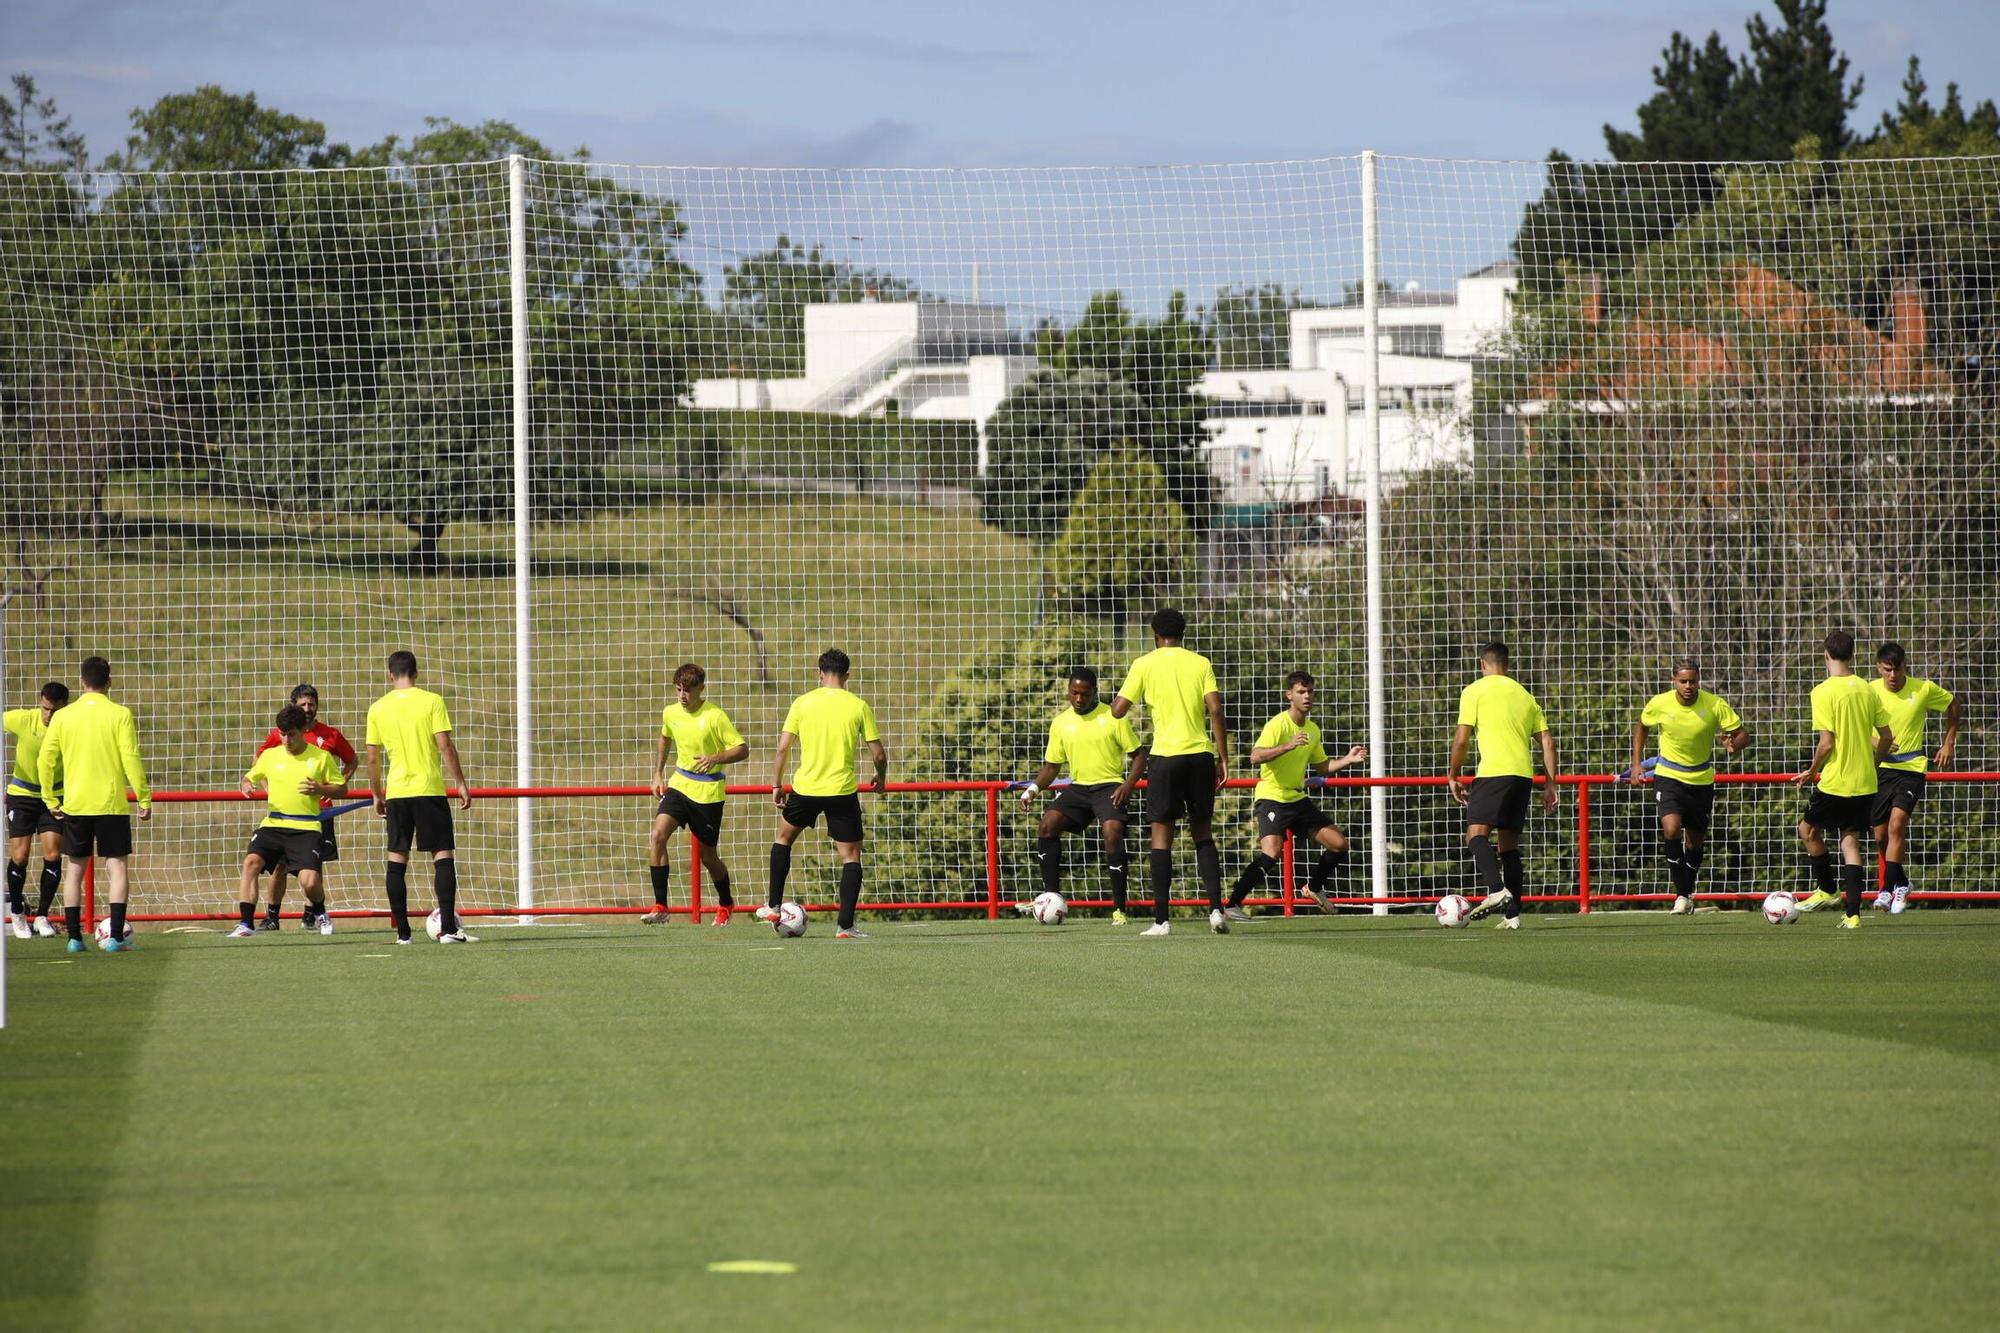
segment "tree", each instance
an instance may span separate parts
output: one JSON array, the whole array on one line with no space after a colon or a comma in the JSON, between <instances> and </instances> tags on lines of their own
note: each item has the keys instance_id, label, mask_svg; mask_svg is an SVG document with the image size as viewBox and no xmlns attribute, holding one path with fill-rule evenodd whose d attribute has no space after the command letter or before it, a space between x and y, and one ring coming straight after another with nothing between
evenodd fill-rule
<instances>
[{"instance_id":1,"label":"tree","mask_svg":"<svg viewBox=\"0 0 2000 1333\"><path fill-rule=\"evenodd\" d=\"M1047 543L1061 531L1072 501L1102 456L1121 442L1135 438L1145 417L1144 405L1130 387L1104 370L1039 367L1007 396L988 423L988 472L976 482L982 519L1008 533Z\"/></svg>"},{"instance_id":2,"label":"tree","mask_svg":"<svg viewBox=\"0 0 2000 1333\"><path fill-rule=\"evenodd\" d=\"M60 115L54 96L41 96L35 80L26 73L12 75L13 96L0 95L0 171L27 171L52 168L79 171L88 166L84 135L71 129L71 117Z\"/></svg>"},{"instance_id":3,"label":"tree","mask_svg":"<svg viewBox=\"0 0 2000 1333\"><path fill-rule=\"evenodd\" d=\"M1048 553L1047 579L1056 613L1079 616L1118 625L1141 617L1154 607L1178 600L1191 580L1195 563L1195 539L1185 514L1170 496L1161 468L1127 442L1098 461L1072 505L1061 534Z\"/></svg>"},{"instance_id":4,"label":"tree","mask_svg":"<svg viewBox=\"0 0 2000 1333\"><path fill-rule=\"evenodd\" d=\"M1230 286L1218 290L1213 307L1207 312L1206 321L1213 347L1215 368L1224 370L1285 368L1290 362L1290 312L1307 304L1296 289L1289 290L1274 282L1255 286Z\"/></svg>"},{"instance_id":5,"label":"tree","mask_svg":"<svg viewBox=\"0 0 2000 1333\"><path fill-rule=\"evenodd\" d=\"M727 350L728 362L741 374L763 377L796 377L804 373L804 312L806 305L855 302L867 299L902 300L921 296L914 285L892 274L856 266L826 256L818 243L808 249L781 232L771 249L745 257L725 269L722 309L736 329Z\"/></svg>"},{"instance_id":6,"label":"tree","mask_svg":"<svg viewBox=\"0 0 2000 1333\"><path fill-rule=\"evenodd\" d=\"M125 151L108 157L103 168L112 172L233 171L339 166L352 159L346 146L328 143L324 124L260 106L254 93L233 94L216 85L203 85L193 92L162 97L151 106L132 111L133 134L128 138Z\"/></svg>"},{"instance_id":7,"label":"tree","mask_svg":"<svg viewBox=\"0 0 2000 1333\"><path fill-rule=\"evenodd\" d=\"M1885 113L1880 124L1866 142L1856 148L1850 156L1892 158L1947 156L1978 157L2000 155L2000 110L1991 98L1979 103L1969 114L1964 108L1957 83L1948 83L1943 108L1932 108L1918 57L1912 54L1902 86L1903 98L1892 112Z\"/></svg>"}]
</instances>

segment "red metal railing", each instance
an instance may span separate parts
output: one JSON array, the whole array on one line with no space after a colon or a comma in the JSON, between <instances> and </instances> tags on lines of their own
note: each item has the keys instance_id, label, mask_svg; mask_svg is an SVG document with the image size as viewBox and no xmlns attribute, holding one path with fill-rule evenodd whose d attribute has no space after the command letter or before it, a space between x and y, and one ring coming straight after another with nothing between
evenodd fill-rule
<instances>
[{"instance_id":1,"label":"red metal railing","mask_svg":"<svg viewBox=\"0 0 2000 1333\"><path fill-rule=\"evenodd\" d=\"M985 895L980 898L935 901L890 900L863 901L861 910L983 912L989 921L999 917L1004 906L999 795L1023 784L1003 781L889 782L889 794L983 793L984 800ZM1593 788L1621 783L1621 776L1610 774L1566 774L1558 783L1576 789L1576 886L1574 891L1525 895L1529 903L1574 903L1581 914L1604 902L1658 902L1672 899L1671 890L1603 890L1592 879ZM563 799L651 797L648 786L474 787L475 799ZM465 916L582 915L634 915L653 910L652 904L601 906L550 904L531 907L468 907L460 910ZM1335 788L1446 788L1447 779L1432 774L1378 778L1342 776L1315 780L1312 785ZM1298 900L1292 841L1287 836L1279 894L1251 899L1256 906L1279 908L1286 917L1295 914ZM700 849L690 838L689 902L669 907L670 914L696 919L703 912ZM260 801L233 791L162 791L152 797L158 804ZM1341 906L1424 905L1430 896L1370 894L1334 897ZM2000 901L2000 890L1931 891L1912 893L1913 899L1941 901ZM136 922L232 920L231 912L131 913ZM1777 786L1790 782L1790 774L1722 772L1716 778L1724 784ZM2000 783L2000 772L1932 772L1932 782ZM1702 891L1695 896L1703 901L1738 901L1762 898L1767 888ZM85 867L84 915L95 924L94 867ZM336 918L386 917L386 908L354 908L333 911ZM770 797L768 785L731 784L728 794ZM1076 897L1071 905L1084 908L1108 908L1109 899ZM1255 780L1241 777L1226 784L1233 789L1248 789ZM1203 905L1205 898L1175 898L1176 906ZM833 911L832 904L808 904L807 911ZM1149 901L1142 886L1135 901ZM367 791L354 791L352 797L366 798Z\"/></svg>"}]
</instances>

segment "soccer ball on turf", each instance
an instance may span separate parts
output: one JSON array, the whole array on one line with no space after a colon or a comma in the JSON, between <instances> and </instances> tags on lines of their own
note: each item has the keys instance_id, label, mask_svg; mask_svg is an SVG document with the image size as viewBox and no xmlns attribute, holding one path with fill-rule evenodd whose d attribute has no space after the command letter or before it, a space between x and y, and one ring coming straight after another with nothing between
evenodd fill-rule
<instances>
[{"instance_id":1,"label":"soccer ball on turf","mask_svg":"<svg viewBox=\"0 0 2000 1333\"><path fill-rule=\"evenodd\" d=\"M1435 912L1437 923L1445 927L1463 927L1471 905L1463 895L1451 894L1443 897L1436 903Z\"/></svg>"},{"instance_id":2,"label":"soccer ball on turf","mask_svg":"<svg viewBox=\"0 0 2000 1333\"><path fill-rule=\"evenodd\" d=\"M111 922L109 916L98 918L94 928L94 934L99 946L111 938ZM123 938L130 939L133 932L129 921Z\"/></svg>"},{"instance_id":3,"label":"soccer ball on turf","mask_svg":"<svg viewBox=\"0 0 2000 1333\"><path fill-rule=\"evenodd\" d=\"M791 938L801 936L806 932L808 921L808 914L802 906L793 902L785 902L780 905L778 912L772 923L775 932L779 937Z\"/></svg>"},{"instance_id":4,"label":"soccer ball on turf","mask_svg":"<svg viewBox=\"0 0 2000 1333\"><path fill-rule=\"evenodd\" d=\"M425 932L432 941L437 941L441 938L443 921L441 909L435 908L428 914L425 923Z\"/></svg>"},{"instance_id":5,"label":"soccer ball on turf","mask_svg":"<svg viewBox=\"0 0 2000 1333\"><path fill-rule=\"evenodd\" d=\"M1033 899L1030 906L1030 913L1037 922L1044 925L1059 925L1065 920L1067 913L1067 902L1060 894L1052 892L1043 892Z\"/></svg>"},{"instance_id":6,"label":"soccer ball on turf","mask_svg":"<svg viewBox=\"0 0 2000 1333\"><path fill-rule=\"evenodd\" d=\"M1762 911L1766 920L1775 925L1789 924L1798 920L1800 914L1794 895L1788 892L1779 891L1771 893L1763 900Z\"/></svg>"}]
</instances>

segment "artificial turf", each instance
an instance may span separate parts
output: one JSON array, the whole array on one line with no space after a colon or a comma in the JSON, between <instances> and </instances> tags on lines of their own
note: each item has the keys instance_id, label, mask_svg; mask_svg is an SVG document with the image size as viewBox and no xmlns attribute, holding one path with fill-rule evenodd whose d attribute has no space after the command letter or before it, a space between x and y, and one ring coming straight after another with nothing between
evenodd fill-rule
<instances>
[{"instance_id":1,"label":"artificial turf","mask_svg":"<svg viewBox=\"0 0 2000 1333\"><path fill-rule=\"evenodd\" d=\"M2 1307L17 1328L1124 1327L1990 1327L2000 1296L1993 1246L2000 1210L2000 913L1927 911L1838 933L1827 915L1772 929L1754 915L1531 917L1519 933L1345 917L1256 922L1218 940L1190 920L1160 941L1099 921L874 923L869 941L835 942L826 921L786 943L742 916L733 927L488 926L477 946L393 948L380 928L313 936L146 935L132 955L67 957L57 941L9 942L9 1027L0 1039L0 1110L10 1135L0 1216L15 1256ZM796 1264L790 1275L711 1274L706 1265L744 1258Z\"/></svg>"}]
</instances>

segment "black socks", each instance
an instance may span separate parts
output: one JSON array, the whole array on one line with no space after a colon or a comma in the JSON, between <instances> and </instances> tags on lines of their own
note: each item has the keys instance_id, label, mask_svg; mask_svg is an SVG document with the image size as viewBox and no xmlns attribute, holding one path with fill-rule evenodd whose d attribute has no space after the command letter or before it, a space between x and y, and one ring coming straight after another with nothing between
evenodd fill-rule
<instances>
[{"instance_id":1,"label":"black socks","mask_svg":"<svg viewBox=\"0 0 2000 1333\"><path fill-rule=\"evenodd\" d=\"M856 909L860 895L863 877L863 867L859 861L843 863L840 873L838 927L841 931L854 928Z\"/></svg>"},{"instance_id":2,"label":"black socks","mask_svg":"<svg viewBox=\"0 0 2000 1333\"><path fill-rule=\"evenodd\" d=\"M1816 890L1831 897L1835 884L1833 856L1830 852L1823 852L1809 858L1810 870Z\"/></svg>"},{"instance_id":3,"label":"black socks","mask_svg":"<svg viewBox=\"0 0 2000 1333\"><path fill-rule=\"evenodd\" d=\"M656 906L664 908L668 905L670 878L670 866L664 864L649 866L650 874L651 888Z\"/></svg>"},{"instance_id":4,"label":"black socks","mask_svg":"<svg viewBox=\"0 0 2000 1333\"><path fill-rule=\"evenodd\" d=\"M1278 868L1278 862L1260 850L1253 857L1239 877L1229 894L1228 906L1239 907L1254 893L1261 891L1267 884L1269 874Z\"/></svg>"},{"instance_id":5,"label":"black socks","mask_svg":"<svg viewBox=\"0 0 2000 1333\"><path fill-rule=\"evenodd\" d=\"M1107 861L1106 868L1111 890L1111 897L1114 910L1122 912L1126 909L1129 879L1129 868L1122 849L1116 855L1116 859Z\"/></svg>"},{"instance_id":6,"label":"black socks","mask_svg":"<svg viewBox=\"0 0 2000 1333\"><path fill-rule=\"evenodd\" d=\"M1172 853L1170 849L1155 848L1150 850L1150 875L1154 904L1154 917L1156 922L1166 922L1169 916L1172 873Z\"/></svg>"},{"instance_id":7,"label":"black socks","mask_svg":"<svg viewBox=\"0 0 2000 1333\"><path fill-rule=\"evenodd\" d=\"M434 890L441 917L442 932L446 934L456 933L461 928L455 909L457 889L457 881L455 859L449 858L433 861Z\"/></svg>"},{"instance_id":8,"label":"black socks","mask_svg":"<svg viewBox=\"0 0 2000 1333\"><path fill-rule=\"evenodd\" d=\"M1062 872L1062 859L1061 840L1057 838L1038 838L1035 855L1039 863L1041 884L1044 892L1055 893L1060 891Z\"/></svg>"},{"instance_id":9,"label":"black socks","mask_svg":"<svg viewBox=\"0 0 2000 1333\"><path fill-rule=\"evenodd\" d=\"M47 917L53 909L61 884L61 862L60 857L44 861L41 875L40 890L41 897L37 915Z\"/></svg>"},{"instance_id":10,"label":"black socks","mask_svg":"<svg viewBox=\"0 0 2000 1333\"><path fill-rule=\"evenodd\" d=\"M1524 890L1524 868L1522 853L1517 849L1498 853L1504 886L1511 894L1504 910L1504 916L1510 919L1520 915Z\"/></svg>"},{"instance_id":11,"label":"black socks","mask_svg":"<svg viewBox=\"0 0 2000 1333\"><path fill-rule=\"evenodd\" d=\"M1196 842L1196 854L1199 879L1204 889L1210 910L1214 911L1222 909L1221 868L1219 851L1212 839Z\"/></svg>"},{"instance_id":12,"label":"black socks","mask_svg":"<svg viewBox=\"0 0 2000 1333\"><path fill-rule=\"evenodd\" d=\"M385 870L385 890L393 926L399 939L409 939L411 934L408 915L407 877L408 867L406 862L388 861Z\"/></svg>"},{"instance_id":13,"label":"black socks","mask_svg":"<svg viewBox=\"0 0 2000 1333\"><path fill-rule=\"evenodd\" d=\"M1860 914L1864 889L1864 872L1862 866L1842 864L1839 871L1845 914L1849 916L1856 916Z\"/></svg>"},{"instance_id":14,"label":"black socks","mask_svg":"<svg viewBox=\"0 0 2000 1333\"><path fill-rule=\"evenodd\" d=\"M26 914L25 890L26 872L26 860L20 863L8 862L6 874L6 890L8 910L18 916Z\"/></svg>"},{"instance_id":15,"label":"black socks","mask_svg":"<svg viewBox=\"0 0 2000 1333\"><path fill-rule=\"evenodd\" d=\"M791 862L791 849L785 845L774 842L770 851L767 903L770 908L775 909L783 902L783 893Z\"/></svg>"},{"instance_id":16,"label":"black socks","mask_svg":"<svg viewBox=\"0 0 2000 1333\"><path fill-rule=\"evenodd\" d=\"M1482 893L1493 893L1503 887L1500 865L1490 839L1484 835L1468 839L1467 847L1475 868L1475 872L1483 886Z\"/></svg>"}]
</instances>

